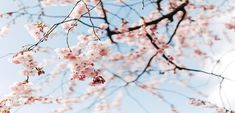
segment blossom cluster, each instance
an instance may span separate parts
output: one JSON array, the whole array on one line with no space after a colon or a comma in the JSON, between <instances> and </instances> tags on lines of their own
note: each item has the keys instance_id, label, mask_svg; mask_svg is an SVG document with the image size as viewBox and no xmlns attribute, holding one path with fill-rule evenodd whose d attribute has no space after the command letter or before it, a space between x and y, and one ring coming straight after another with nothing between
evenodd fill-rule
<instances>
[{"instance_id":1,"label":"blossom cluster","mask_svg":"<svg viewBox=\"0 0 235 113\"><path fill-rule=\"evenodd\" d=\"M32 84L25 81L21 82L19 82L14 84L11 88L11 93L8 95L2 100L0 100L0 112L3 113L10 113L10 110L15 107L18 107L22 105L29 104L34 102L33 99L32 99L36 92L36 90L32 88Z\"/></svg>"},{"instance_id":2,"label":"blossom cluster","mask_svg":"<svg viewBox=\"0 0 235 113\"><path fill-rule=\"evenodd\" d=\"M30 24L31 23L25 25L25 27L26 29L35 40L36 41L38 41L43 38L49 38L47 37L43 37L45 29L46 27L47 29L47 25L43 24L45 23Z\"/></svg>"},{"instance_id":3,"label":"blossom cluster","mask_svg":"<svg viewBox=\"0 0 235 113\"><path fill-rule=\"evenodd\" d=\"M60 58L68 62L69 64L68 68L69 67L72 74L70 80L84 80L88 77L89 78L93 78L91 85L102 84L106 81L104 79L101 75L101 70L99 69L95 66L95 62L103 57L108 55L108 50L109 50L104 44L100 43L94 43L87 41L83 40L85 41L81 42L80 41L78 45L71 48L63 48L57 49L55 50L59 57ZM85 43L87 43L87 47L81 48L79 48L80 43L83 45ZM81 36L81 38L86 38L85 36Z\"/></svg>"},{"instance_id":4,"label":"blossom cluster","mask_svg":"<svg viewBox=\"0 0 235 113\"><path fill-rule=\"evenodd\" d=\"M227 108L217 106L217 105L210 102L204 100L191 98L190 100L190 104L196 106L200 106L208 108L215 108L217 112L218 113L233 113L233 111L231 110L225 109Z\"/></svg>"},{"instance_id":5,"label":"blossom cluster","mask_svg":"<svg viewBox=\"0 0 235 113\"><path fill-rule=\"evenodd\" d=\"M28 51L23 51L19 53L17 53L14 57L13 55L12 63L16 64L20 64L24 67L23 68L21 72L22 75L27 76L40 75L45 73L44 71L34 59L32 52Z\"/></svg>"}]
</instances>

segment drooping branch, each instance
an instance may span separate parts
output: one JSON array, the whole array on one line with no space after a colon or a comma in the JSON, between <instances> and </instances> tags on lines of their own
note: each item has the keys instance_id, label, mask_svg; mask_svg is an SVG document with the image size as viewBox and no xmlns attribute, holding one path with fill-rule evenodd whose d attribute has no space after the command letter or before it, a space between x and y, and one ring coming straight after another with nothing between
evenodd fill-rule
<instances>
[{"instance_id":1,"label":"drooping branch","mask_svg":"<svg viewBox=\"0 0 235 113\"><path fill-rule=\"evenodd\" d=\"M164 15L161 17L155 20L148 22L144 23L144 24L132 27L129 27L127 31L121 32L113 30L111 31L111 35L120 34L125 33L123 32L128 32L140 29L141 27L145 25L145 26L154 25L152 24L157 24L163 20L166 19L172 20L174 15L178 13L179 11L183 11L184 13L185 9L184 9L186 5L187 7L188 1L189 0L186 0L186 1L171 12L165 15Z\"/></svg>"},{"instance_id":2,"label":"drooping branch","mask_svg":"<svg viewBox=\"0 0 235 113\"><path fill-rule=\"evenodd\" d=\"M182 67L178 65L167 57L168 55L167 56L164 52L164 54L162 54L162 57L172 65L176 68L174 69L183 70L195 72L202 73L215 76L220 78L223 79L231 80L231 79L224 77L221 75L210 72L205 71L197 69L193 69L184 67ZM158 50L161 48L159 47L155 44L151 35L147 33L146 35L151 42L154 47Z\"/></svg>"}]
</instances>

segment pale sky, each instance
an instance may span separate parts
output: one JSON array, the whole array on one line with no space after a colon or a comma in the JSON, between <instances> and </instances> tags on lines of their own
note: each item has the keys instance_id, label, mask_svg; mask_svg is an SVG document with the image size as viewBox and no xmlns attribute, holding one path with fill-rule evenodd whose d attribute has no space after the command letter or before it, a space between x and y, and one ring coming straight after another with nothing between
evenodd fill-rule
<instances>
[{"instance_id":1,"label":"pale sky","mask_svg":"<svg viewBox=\"0 0 235 113\"><path fill-rule=\"evenodd\" d=\"M8 53L16 52L24 45L35 42L28 33L24 27L25 19L19 19L17 24L12 26L9 34L5 37L0 39L0 56L6 55ZM8 56L0 59L0 72L1 70L0 78L1 76L0 83L0 96L1 98L9 92L9 86L15 82L20 81L25 78L19 75L20 66L10 63L10 59L12 55ZM156 110L162 113L166 112L165 109L169 109L167 105L159 105L163 103L156 98L154 99L150 95L145 93L138 89L130 87L129 89L132 94L140 100L143 104L151 113ZM219 65L217 71L223 70L230 64L224 73L225 76L235 80L235 70L234 72L235 64L235 50L224 57L221 61L224 65ZM223 86L222 84L223 89L226 93L227 101L223 95L224 101L226 106L229 107L228 101L233 109L235 109L235 90L233 90L235 87L235 83L228 81L224 81ZM52 108L56 106L52 105L48 105L34 104L36 105L27 106L20 109L15 113L49 113L48 108ZM180 103L185 98L179 97L180 98L175 98L175 102L183 113L214 113L214 111L204 109L199 107L199 108L191 106L181 106ZM127 98L123 104L124 113L145 113L144 109L139 108L137 104L132 100ZM225 52L235 48L234 43L232 42L228 42L223 40L219 43L220 44L213 49L216 50L216 57L218 58L225 53ZM211 91L211 94L209 100L218 104L221 104L218 90L218 86L213 86L207 90ZM10 1L4 0L0 0L0 13L7 10L11 10L15 7ZM229 21L226 19L233 15L229 14L226 14L218 19L218 22ZM204 68L206 70L210 70L212 64L208 63ZM163 93L170 98L174 98L175 94ZM175 88L175 90L181 91L180 87L174 86L170 86L170 88ZM145 103L152 103L153 99L157 102L149 105ZM0 21L0 28L2 27L4 22ZM231 33L231 38L235 37L235 33ZM60 46L65 45L60 39ZM187 93L190 94L190 91ZM225 95L225 93L222 94ZM59 12L61 11L56 11ZM219 27L221 26L216 26Z\"/></svg>"}]
</instances>

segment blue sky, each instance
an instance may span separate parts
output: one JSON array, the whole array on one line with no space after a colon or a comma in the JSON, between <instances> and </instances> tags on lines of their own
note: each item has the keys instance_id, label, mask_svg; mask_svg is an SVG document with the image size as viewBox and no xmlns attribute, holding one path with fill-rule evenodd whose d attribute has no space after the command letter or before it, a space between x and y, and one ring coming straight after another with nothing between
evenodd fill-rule
<instances>
[{"instance_id":1,"label":"blue sky","mask_svg":"<svg viewBox=\"0 0 235 113\"><path fill-rule=\"evenodd\" d=\"M125 89L122 89L125 95L123 98L122 107L121 111L124 113L146 113L146 108L149 113L165 113L169 113L169 105L165 104L161 100L146 92L142 91L143 90L132 86L126 88L131 95L136 98L140 102L137 102L131 98L127 96L127 93ZM0 39L0 56L3 56L9 53L14 53L20 49L24 45L31 44L35 42L34 40L24 27L27 20L26 18L21 18L17 20L16 24L10 26L10 33L5 37ZM9 93L9 86L15 82L20 81L25 78L19 74L20 66L10 63L10 59L12 56L11 54L7 56L0 59L0 72L1 70L0 78L1 76L0 83L0 96L1 98L5 95ZM185 105L185 102L188 100L179 95L167 92L162 92L166 98L169 98L170 103L174 103L181 113L214 113L214 110L201 108L188 105ZM49 113L51 108L57 107L57 105L51 105L33 104L35 105L24 106L14 113L24 113L28 112L35 113ZM186 95L191 95L189 96L201 98L201 97L197 95L190 90L189 89L185 89L178 85L174 85L173 83L168 83L161 86L161 88L168 89L175 91L180 92ZM16 8L16 4L11 1L6 1L0 0L0 12L12 11ZM65 47L66 45L65 41L63 37L56 37L43 44L43 46L54 45L54 44L58 47ZM47 14L66 14L71 7L68 6L62 6L58 7L54 7L46 8L50 12ZM199 87L198 89L206 93L212 92L214 88L213 83L214 79L206 86ZM191 84L202 84L206 82L208 77L202 77L200 78L195 78L195 81ZM52 25L54 22L58 22L62 19L48 19L48 18L44 20ZM59 86L60 82L61 81L57 82L48 89L52 90L58 86ZM0 20L0 28L5 25L8 20ZM235 47L233 46L224 47L221 51ZM71 44L73 44L76 37L70 40ZM78 33L86 32L82 28ZM139 107L138 103L141 103L144 108ZM83 105L78 105L78 108L82 108ZM114 98L114 96L109 96L110 99ZM138 19L133 17L133 21ZM222 42L219 44L224 44L227 42ZM216 49L221 48L219 45ZM63 7L63 11L59 9ZM144 11L148 11L147 7ZM80 86L83 87L83 85Z\"/></svg>"}]
</instances>

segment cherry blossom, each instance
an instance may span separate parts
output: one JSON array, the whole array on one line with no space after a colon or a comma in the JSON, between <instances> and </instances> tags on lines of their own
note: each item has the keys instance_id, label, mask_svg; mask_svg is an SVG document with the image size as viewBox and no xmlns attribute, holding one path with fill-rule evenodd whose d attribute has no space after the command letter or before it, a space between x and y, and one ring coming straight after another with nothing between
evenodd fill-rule
<instances>
[{"instance_id":1,"label":"cherry blossom","mask_svg":"<svg viewBox=\"0 0 235 113\"><path fill-rule=\"evenodd\" d=\"M10 92L0 99L0 113L11 113L16 109L26 105L46 104L60 106L53 109L45 109L56 113L79 112L78 109L96 113L119 112L125 111L128 106L124 106L129 100L133 100L141 111L138 112L157 112L150 109L153 104L159 105L160 111L176 113L181 113L188 106L198 109L208 109L220 113L233 113L235 108L230 108L226 105L222 106L215 104L207 99L209 86L218 86L217 88L221 89L223 81L234 81L225 77L225 73L216 71L216 66L220 65L221 59L218 59L217 50L223 41L231 42L233 32L235 28L233 13L235 8L231 0L214 1L194 0L155 0L157 1L146 0L133 1L121 0L43 0L27 2L24 0L20 1L13 1L18 5L10 6L11 11L2 12L0 16L5 27L1 27L0 32L0 37L4 37L12 26L24 25L26 31L31 35L25 38L30 42L25 42L20 49L14 48L19 45L3 48L5 50L11 49L15 50L9 61L19 67L23 80L17 81L9 88ZM226 21L219 22L215 21L218 17L229 14ZM214 66L203 68L208 61L213 62ZM143 103L150 98L155 98L148 103ZM201 87L201 83L208 80L206 84ZM158 99L161 104L153 100ZM28 37L34 38L32 42ZM220 100L223 102L229 102L226 100ZM5 23L5 19L10 21ZM219 81L217 84L213 81ZM26 108L31 110L30 106ZM133 109L129 108L131 113ZM4 68L3 74L6 73Z\"/></svg>"},{"instance_id":2,"label":"cherry blossom","mask_svg":"<svg viewBox=\"0 0 235 113\"><path fill-rule=\"evenodd\" d=\"M26 30L31 34L29 35L33 35L31 36L36 40L34 41L38 41L43 38L44 33L45 29L47 26L46 25L42 23L34 24L30 23L32 24L29 24L25 25Z\"/></svg>"},{"instance_id":3,"label":"cherry blossom","mask_svg":"<svg viewBox=\"0 0 235 113\"><path fill-rule=\"evenodd\" d=\"M23 68L21 72L22 75L27 76L40 75L45 73L42 68L43 67L40 67L36 61L35 61L31 52L27 52L21 51L23 52L17 53L14 57L13 55L12 63L16 64L20 64L24 67Z\"/></svg>"},{"instance_id":4,"label":"cherry blossom","mask_svg":"<svg viewBox=\"0 0 235 113\"><path fill-rule=\"evenodd\" d=\"M9 31L9 28L5 26L6 27L2 27L0 30L0 37L4 37Z\"/></svg>"}]
</instances>

